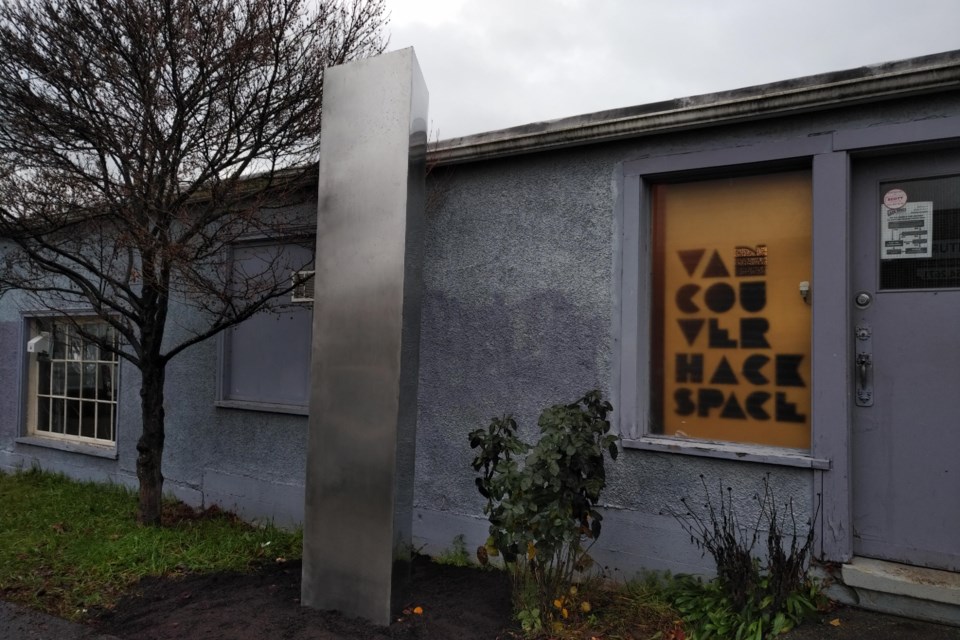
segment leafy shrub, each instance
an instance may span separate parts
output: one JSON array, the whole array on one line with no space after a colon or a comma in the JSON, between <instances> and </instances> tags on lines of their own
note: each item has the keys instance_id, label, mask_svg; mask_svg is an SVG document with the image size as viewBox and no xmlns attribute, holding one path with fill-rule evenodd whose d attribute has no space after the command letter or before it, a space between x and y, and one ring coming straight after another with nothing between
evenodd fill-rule
<instances>
[{"instance_id":1,"label":"leafy shrub","mask_svg":"<svg viewBox=\"0 0 960 640\"><path fill-rule=\"evenodd\" d=\"M780 513L767 476L763 480L764 494L754 496L759 508L757 518L751 527L742 525L733 505L732 489L720 490L719 504L715 505L701 474L706 501L706 516L702 517L689 507L686 497L681 499L686 509L681 512L671 512L698 547L712 556L716 564L717 578L707 583L689 576L681 576L674 580L672 600L691 630L690 638L701 639L713 638L758 639L778 635L789 630L815 609L819 594L818 587L806 576L814 537L814 523L819 513L820 503L806 526L806 534L800 535L792 500L786 503L788 511L785 517ZM766 557L762 560L753 552L762 536L766 524ZM792 524L789 536L785 534L784 525L787 520Z\"/></svg>"},{"instance_id":2,"label":"leafy shrub","mask_svg":"<svg viewBox=\"0 0 960 640\"><path fill-rule=\"evenodd\" d=\"M692 640L724 639L755 640L777 636L790 630L816 608L819 592L815 584L809 583L787 596L781 609L774 609L770 592L770 575L764 575L759 578L755 591L747 595L744 606L740 608L734 606L729 595L717 580L706 582L691 576L676 576L669 590L670 600L683 619L688 638Z\"/></svg>"},{"instance_id":3,"label":"leafy shrub","mask_svg":"<svg viewBox=\"0 0 960 640\"><path fill-rule=\"evenodd\" d=\"M469 433L470 447L479 450L471 466L482 475L475 480L478 490L487 501L484 511L490 522L490 537L486 545L478 550L478 558L483 565L490 555L501 555L514 580L514 604L524 628L529 631L551 628L563 619L566 608L554 606L570 594L575 574L587 571L593 563L588 551L601 533L602 516L595 508L605 484L604 458L607 452L613 460L617 457L617 437L611 434L607 415L613 408L597 391L591 391L572 404L553 406L543 411L539 419L540 437L534 446L522 441L517 434L517 424L511 416L493 419L487 428Z\"/></svg>"}]
</instances>

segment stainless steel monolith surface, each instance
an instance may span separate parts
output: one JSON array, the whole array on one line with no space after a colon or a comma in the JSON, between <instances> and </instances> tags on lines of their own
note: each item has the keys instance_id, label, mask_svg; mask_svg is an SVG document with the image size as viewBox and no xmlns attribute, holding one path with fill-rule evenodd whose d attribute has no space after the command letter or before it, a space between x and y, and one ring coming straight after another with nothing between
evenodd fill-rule
<instances>
[{"instance_id":1,"label":"stainless steel monolith surface","mask_svg":"<svg viewBox=\"0 0 960 640\"><path fill-rule=\"evenodd\" d=\"M312 370L306 486L302 605L336 610L386 626L401 597L409 573L417 400L424 180L428 94L412 48L329 69L325 73L320 164L312 354Z\"/></svg>"}]
</instances>

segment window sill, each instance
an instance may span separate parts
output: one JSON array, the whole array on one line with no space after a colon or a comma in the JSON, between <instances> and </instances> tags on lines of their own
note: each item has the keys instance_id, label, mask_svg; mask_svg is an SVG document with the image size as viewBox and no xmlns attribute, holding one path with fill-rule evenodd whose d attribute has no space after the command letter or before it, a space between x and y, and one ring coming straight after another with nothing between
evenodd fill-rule
<instances>
[{"instance_id":1,"label":"window sill","mask_svg":"<svg viewBox=\"0 0 960 640\"><path fill-rule=\"evenodd\" d=\"M275 413L308 416L308 407L297 405L287 405L245 401L229 400L220 400L215 402L215 406L219 408L234 409Z\"/></svg>"},{"instance_id":2,"label":"window sill","mask_svg":"<svg viewBox=\"0 0 960 640\"><path fill-rule=\"evenodd\" d=\"M643 450L751 462L766 464L824 470L829 470L831 466L830 460L811 457L806 451L772 447L754 446L703 441L684 440L648 436L635 439L622 439L623 447Z\"/></svg>"},{"instance_id":3,"label":"window sill","mask_svg":"<svg viewBox=\"0 0 960 640\"><path fill-rule=\"evenodd\" d=\"M14 439L16 443L53 449L90 456L116 460L118 456L117 450L115 445L99 445L88 443L76 442L40 436L27 436Z\"/></svg>"}]
</instances>

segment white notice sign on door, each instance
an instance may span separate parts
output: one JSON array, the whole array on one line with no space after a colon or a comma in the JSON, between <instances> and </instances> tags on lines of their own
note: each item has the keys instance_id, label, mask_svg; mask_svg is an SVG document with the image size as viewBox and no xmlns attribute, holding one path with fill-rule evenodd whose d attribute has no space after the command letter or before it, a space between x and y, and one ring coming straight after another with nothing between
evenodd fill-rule
<instances>
[{"instance_id":1,"label":"white notice sign on door","mask_svg":"<svg viewBox=\"0 0 960 640\"><path fill-rule=\"evenodd\" d=\"M881 259L928 258L932 257L933 209L933 202L909 202L898 208L891 208L881 204Z\"/></svg>"}]
</instances>

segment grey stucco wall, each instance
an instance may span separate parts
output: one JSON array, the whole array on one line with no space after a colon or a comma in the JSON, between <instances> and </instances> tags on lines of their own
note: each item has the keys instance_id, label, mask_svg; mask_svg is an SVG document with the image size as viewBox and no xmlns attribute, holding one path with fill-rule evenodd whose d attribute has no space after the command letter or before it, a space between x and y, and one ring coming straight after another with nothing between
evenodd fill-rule
<instances>
[{"instance_id":1,"label":"grey stucco wall","mask_svg":"<svg viewBox=\"0 0 960 640\"><path fill-rule=\"evenodd\" d=\"M481 514L482 501L474 486L467 434L496 415L513 413L529 438L534 436L537 414L549 404L571 401L595 386L616 402L617 311L620 303L616 269L618 176L620 164L634 159L685 154L826 135L839 130L867 130L876 126L957 115L960 102L956 94L905 100L650 137L637 140L438 168L431 176L428 202L418 438L415 536L432 553L449 547L454 536L465 533L469 547L483 543L488 527ZM701 473L711 487L727 485L743 513L756 513L754 498L767 476L778 502L793 501L799 523L811 518L818 500L814 470L628 449L608 471L605 529L594 551L601 563L629 574L640 567L709 573L713 563L701 556L668 512L679 507L683 495L702 505Z\"/></svg>"},{"instance_id":2,"label":"grey stucco wall","mask_svg":"<svg viewBox=\"0 0 960 640\"><path fill-rule=\"evenodd\" d=\"M219 339L215 337L188 348L167 364L165 392L165 444L163 460L164 491L196 506L218 504L251 519L270 519L281 525L294 526L302 521L307 429L307 416L217 407ZM121 359L115 459L106 458L16 441L25 434L23 410L28 359L25 350L24 318L43 310L15 291L0 297L0 349L15 356L3 359L0 371L0 472L37 467L85 480L119 483L136 488L136 445L142 429L139 370ZM168 348L193 335L198 328L205 326L203 317L190 305L172 302L164 345ZM312 189L302 202L271 212L288 220L292 227L314 222L316 209ZM264 362L265 376L270 370Z\"/></svg>"},{"instance_id":3,"label":"grey stucco wall","mask_svg":"<svg viewBox=\"0 0 960 640\"><path fill-rule=\"evenodd\" d=\"M235 510L249 518L271 519L282 525L297 525L302 517L307 421L305 416L219 408L214 405L216 399L218 344L215 338L186 350L169 364L165 391L166 437L163 465L166 492L195 505L217 504ZM124 361L121 365L117 434L117 456L115 460L14 442L22 433L19 414L21 399L19 391L23 353L20 310L13 300L5 299L0 308L0 349L21 355L5 360L0 371L0 470L11 471L24 468L39 467L81 479L136 486L136 443L142 424L139 403L139 372ZM186 308L174 308L174 314L190 313Z\"/></svg>"},{"instance_id":4,"label":"grey stucco wall","mask_svg":"<svg viewBox=\"0 0 960 640\"><path fill-rule=\"evenodd\" d=\"M424 304L423 309L415 532L426 549L437 552L450 545L454 535L464 534L473 548L486 538L486 522L480 516L484 502L474 487L467 433L497 415L513 413L528 440L535 437L537 416L547 405L574 400L592 388L600 388L609 399L613 384L613 351L617 343L613 316L617 294L614 275L616 176L619 161L641 152L627 144L612 148L578 150L448 168L436 174L428 217ZM607 473L605 530L593 554L605 565L629 573L643 567L709 573L710 565L690 543L668 511L680 509L679 497L704 498L699 476L733 487L735 498L752 511L752 499L768 471L779 497L795 499L801 519L810 512L812 476L806 471L625 449Z\"/></svg>"},{"instance_id":5,"label":"grey stucco wall","mask_svg":"<svg viewBox=\"0 0 960 640\"><path fill-rule=\"evenodd\" d=\"M427 215L417 467L417 503L438 509L478 513L481 501L473 486L468 466L472 456L465 433L504 413L512 413L531 436L543 404L574 400L587 389L609 387L610 343L611 194L611 167L568 156L568 163L551 156L445 169L433 184L446 191Z\"/></svg>"},{"instance_id":6,"label":"grey stucco wall","mask_svg":"<svg viewBox=\"0 0 960 640\"><path fill-rule=\"evenodd\" d=\"M538 413L549 404L574 400L585 391L597 387L616 402L618 276L616 272L618 175L620 164L634 159L825 135L838 130L868 130L876 125L913 122L960 113L960 94L952 93L679 133L435 169L429 181L422 312L414 528L415 544L432 553L449 547L454 536L463 533L474 546L487 537L481 497L475 491L467 433L503 413L512 413L532 439ZM307 417L216 407L218 344L212 339L183 352L168 367L166 395L167 439L164 461L167 490L195 504L219 503L251 518L272 518L285 525L301 521L307 433ZM746 511L768 472L779 500L793 499L801 521L810 515L815 499L814 472L804 469L630 449L609 469L604 532L595 552L600 562L627 574L640 567L706 572L711 568L665 511L678 506L681 495L701 499L700 474L711 484L729 486ZM116 461L18 443L23 362L21 303L10 293L0 300L0 350L16 356L0 359L0 471L37 465L82 478L135 484L136 439L140 429L138 376L131 366L123 366ZM171 314L189 325L190 309L182 306Z\"/></svg>"}]
</instances>

